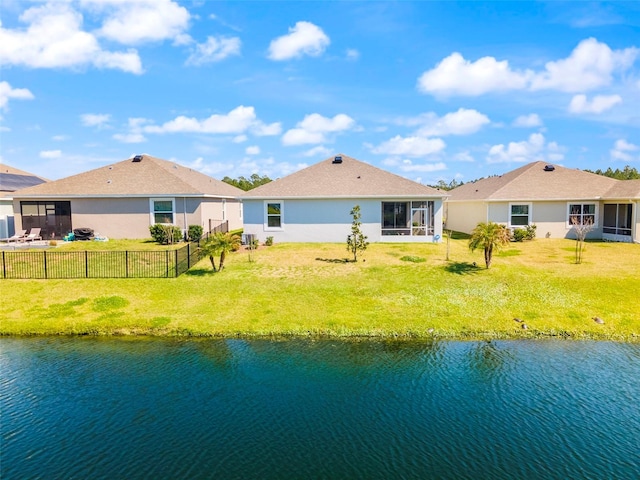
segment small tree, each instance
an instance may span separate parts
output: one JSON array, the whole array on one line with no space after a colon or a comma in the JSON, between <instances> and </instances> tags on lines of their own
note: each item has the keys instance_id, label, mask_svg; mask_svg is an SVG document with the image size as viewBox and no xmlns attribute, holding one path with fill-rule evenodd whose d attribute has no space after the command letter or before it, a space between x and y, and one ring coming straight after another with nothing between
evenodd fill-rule
<instances>
[{"instance_id":1,"label":"small tree","mask_svg":"<svg viewBox=\"0 0 640 480\"><path fill-rule=\"evenodd\" d=\"M368 237L363 234L361 228L361 220L360 222L361 214L359 205L355 205L350 212L353 218L351 229L351 234L347 238L347 250L353 254L353 260L355 263L359 252L364 252L369 244L367 241Z\"/></svg>"},{"instance_id":2,"label":"small tree","mask_svg":"<svg viewBox=\"0 0 640 480\"><path fill-rule=\"evenodd\" d=\"M574 231L576 235L575 256L575 264L581 264L582 262L584 247L584 241L587 235L593 228L593 222L592 218L588 217L581 222L578 216L570 216L570 222Z\"/></svg>"},{"instance_id":3,"label":"small tree","mask_svg":"<svg viewBox=\"0 0 640 480\"><path fill-rule=\"evenodd\" d=\"M490 268L493 252L510 242L510 233L509 229L502 225L492 222L481 222L473 229L469 243L469 248L473 251L479 248L484 249L484 254L486 269Z\"/></svg>"},{"instance_id":4,"label":"small tree","mask_svg":"<svg viewBox=\"0 0 640 480\"><path fill-rule=\"evenodd\" d=\"M219 232L210 237L205 243L202 248L203 254L208 256L214 271L223 271L226 255L230 252L238 249L241 243L241 238L237 235L229 233L221 233ZM216 270L215 260L215 256L219 254L220 255L219 264Z\"/></svg>"}]
</instances>

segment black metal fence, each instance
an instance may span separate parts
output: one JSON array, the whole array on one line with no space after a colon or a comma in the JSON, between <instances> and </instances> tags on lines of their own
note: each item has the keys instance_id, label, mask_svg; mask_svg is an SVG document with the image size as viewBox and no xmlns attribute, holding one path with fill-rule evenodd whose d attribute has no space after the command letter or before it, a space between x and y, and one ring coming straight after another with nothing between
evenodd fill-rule
<instances>
[{"instance_id":1,"label":"black metal fence","mask_svg":"<svg viewBox=\"0 0 640 480\"><path fill-rule=\"evenodd\" d=\"M73 252L43 251L2 251L0 276L5 279L62 279L85 278L164 278L177 277L184 273L203 257L198 242L191 242L178 249L159 251L79 251Z\"/></svg>"}]
</instances>

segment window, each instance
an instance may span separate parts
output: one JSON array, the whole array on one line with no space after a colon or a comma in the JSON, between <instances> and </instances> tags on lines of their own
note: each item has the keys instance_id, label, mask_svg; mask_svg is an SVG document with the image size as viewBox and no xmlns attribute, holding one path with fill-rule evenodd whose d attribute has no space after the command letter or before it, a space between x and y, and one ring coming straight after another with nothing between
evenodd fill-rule
<instances>
[{"instance_id":1,"label":"window","mask_svg":"<svg viewBox=\"0 0 640 480\"><path fill-rule=\"evenodd\" d=\"M518 227L525 226L529 225L530 221L531 204L510 204L510 208L509 227Z\"/></svg>"},{"instance_id":2,"label":"window","mask_svg":"<svg viewBox=\"0 0 640 480\"><path fill-rule=\"evenodd\" d=\"M174 199L150 199L150 204L151 216L150 220L152 224L173 224L174 220L175 204Z\"/></svg>"},{"instance_id":3,"label":"window","mask_svg":"<svg viewBox=\"0 0 640 480\"><path fill-rule=\"evenodd\" d=\"M419 236L434 235L434 201L415 201L411 203L412 235Z\"/></svg>"},{"instance_id":4,"label":"window","mask_svg":"<svg viewBox=\"0 0 640 480\"><path fill-rule=\"evenodd\" d=\"M570 227L575 224L580 225L591 225L596 226L597 222L596 215L596 204L569 204L568 225Z\"/></svg>"},{"instance_id":5,"label":"window","mask_svg":"<svg viewBox=\"0 0 640 480\"><path fill-rule=\"evenodd\" d=\"M283 227L282 214L283 216L283 203L280 201L271 201L269 202L265 202L265 211L266 221L265 230L281 230Z\"/></svg>"}]
</instances>

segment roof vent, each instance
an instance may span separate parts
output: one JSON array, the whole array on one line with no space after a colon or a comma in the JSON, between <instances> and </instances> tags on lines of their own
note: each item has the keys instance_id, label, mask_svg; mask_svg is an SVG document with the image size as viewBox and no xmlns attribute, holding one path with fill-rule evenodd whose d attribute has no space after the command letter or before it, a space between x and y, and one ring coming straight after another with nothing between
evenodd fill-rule
<instances>
[{"instance_id":1,"label":"roof vent","mask_svg":"<svg viewBox=\"0 0 640 480\"><path fill-rule=\"evenodd\" d=\"M138 163L136 162L141 162L143 158L143 155L135 155L132 161Z\"/></svg>"},{"instance_id":2,"label":"roof vent","mask_svg":"<svg viewBox=\"0 0 640 480\"><path fill-rule=\"evenodd\" d=\"M342 162L342 156L335 156L332 162L334 164L341 164Z\"/></svg>"},{"instance_id":3,"label":"roof vent","mask_svg":"<svg viewBox=\"0 0 640 480\"><path fill-rule=\"evenodd\" d=\"M544 166L544 171L553 171L555 170L555 166L551 165L552 164L548 164Z\"/></svg>"}]
</instances>

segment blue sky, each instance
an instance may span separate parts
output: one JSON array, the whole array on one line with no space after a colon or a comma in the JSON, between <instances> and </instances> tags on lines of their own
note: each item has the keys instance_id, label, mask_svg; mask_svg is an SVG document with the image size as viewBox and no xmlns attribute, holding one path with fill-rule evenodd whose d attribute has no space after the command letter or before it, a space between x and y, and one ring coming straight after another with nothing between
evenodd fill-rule
<instances>
[{"instance_id":1,"label":"blue sky","mask_svg":"<svg viewBox=\"0 0 640 480\"><path fill-rule=\"evenodd\" d=\"M0 162L55 180L144 153L190 166L216 178L261 175L278 178L340 152L422 183L464 181L505 172L537 159L580 169L640 167L640 2L222 2L190 0L67 0L42 1L2 0L0 15Z\"/></svg>"}]
</instances>

